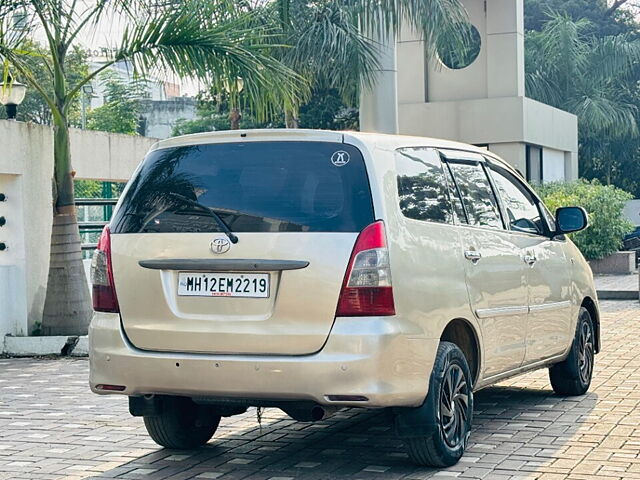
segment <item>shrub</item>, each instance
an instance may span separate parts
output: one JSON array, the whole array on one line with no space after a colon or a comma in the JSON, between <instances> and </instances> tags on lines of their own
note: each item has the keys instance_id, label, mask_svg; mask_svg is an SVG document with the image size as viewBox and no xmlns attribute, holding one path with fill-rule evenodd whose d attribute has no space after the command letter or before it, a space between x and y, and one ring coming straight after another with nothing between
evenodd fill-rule
<instances>
[{"instance_id":1,"label":"shrub","mask_svg":"<svg viewBox=\"0 0 640 480\"><path fill-rule=\"evenodd\" d=\"M624 217L622 212L626 202L634 197L630 194L613 186L602 185L596 180L590 182L585 180L579 180L571 183L549 183L537 186L537 191L549 209L553 212L559 207L568 206L582 206L588 213L590 226L585 230L569 235L588 260L599 259L618 251L622 245L623 236L634 230L634 225Z\"/></svg>"}]
</instances>

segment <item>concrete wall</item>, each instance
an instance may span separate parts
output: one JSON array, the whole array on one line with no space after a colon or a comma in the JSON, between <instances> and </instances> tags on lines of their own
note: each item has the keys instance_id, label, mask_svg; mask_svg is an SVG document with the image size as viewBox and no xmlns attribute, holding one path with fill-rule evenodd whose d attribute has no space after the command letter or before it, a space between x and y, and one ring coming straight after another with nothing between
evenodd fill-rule
<instances>
[{"instance_id":1,"label":"concrete wall","mask_svg":"<svg viewBox=\"0 0 640 480\"><path fill-rule=\"evenodd\" d=\"M127 181L150 147L158 139L146 137L134 136L84 130L72 129L71 134L71 147L72 165L76 171L76 179L87 179L107 181ZM51 153L51 163L53 158Z\"/></svg>"},{"instance_id":2,"label":"concrete wall","mask_svg":"<svg viewBox=\"0 0 640 480\"><path fill-rule=\"evenodd\" d=\"M0 236L5 239L9 249L0 253L0 265L10 274L0 279L0 325L5 329L0 335L7 333L22 335L29 333L27 318L31 325L41 317L44 301L49 258L48 249L50 241L52 210L52 188L53 162L52 155L53 143L50 129L34 125L0 120L0 192L6 192L7 201L0 204L0 215L6 216L7 224L0 228Z\"/></svg>"},{"instance_id":3,"label":"concrete wall","mask_svg":"<svg viewBox=\"0 0 640 480\"><path fill-rule=\"evenodd\" d=\"M196 111L197 103L196 99L187 97L179 97L163 101L151 100L143 101L143 111L142 116L145 120L145 126L144 135L151 137L164 139L171 136L174 127L179 119L192 120L196 118Z\"/></svg>"},{"instance_id":4,"label":"concrete wall","mask_svg":"<svg viewBox=\"0 0 640 480\"><path fill-rule=\"evenodd\" d=\"M0 336L5 334L24 335L30 333L35 323L41 320L44 303L48 271L52 213L53 138L51 127L0 120L0 192L7 194L7 202L0 202L0 216L6 216L7 224L0 228L0 242L5 242L9 249L0 253ZM126 181L155 139L88 131L72 130L71 139L72 164L77 173L76 178L116 181Z\"/></svg>"},{"instance_id":5,"label":"concrete wall","mask_svg":"<svg viewBox=\"0 0 640 480\"><path fill-rule=\"evenodd\" d=\"M525 97L504 97L500 98L467 100L460 101L407 103L399 105L399 130L403 134L453 139L467 143L489 145L489 149L525 173L525 144L537 145L551 152L559 151L563 154L568 152L568 160L561 163L568 180L576 179L578 174L577 165L577 149L578 141L577 118L571 114Z\"/></svg>"}]
</instances>

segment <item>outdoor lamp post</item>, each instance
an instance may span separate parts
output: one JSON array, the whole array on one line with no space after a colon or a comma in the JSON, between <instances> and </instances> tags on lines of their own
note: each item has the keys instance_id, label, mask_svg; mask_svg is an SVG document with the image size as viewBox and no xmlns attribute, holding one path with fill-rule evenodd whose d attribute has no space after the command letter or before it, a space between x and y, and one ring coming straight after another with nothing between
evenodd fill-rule
<instances>
[{"instance_id":1,"label":"outdoor lamp post","mask_svg":"<svg viewBox=\"0 0 640 480\"><path fill-rule=\"evenodd\" d=\"M229 114L230 123L230 127L232 130L236 130L240 128L240 121L242 116L235 102ZM224 87L226 91L230 94L238 94L242 92L244 85L244 81L241 77L237 77L234 87L227 82L225 82Z\"/></svg>"},{"instance_id":2,"label":"outdoor lamp post","mask_svg":"<svg viewBox=\"0 0 640 480\"><path fill-rule=\"evenodd\" d=\"M86 129L86 122L87 102L93 95L94 90L92 85L89 83L82 86L82 92L83 92L81 100L82 111L81 112L81 125L82 129Z\"/></svg>"},{"instance_id":3,"label":"outdoor lamp post","mask_svg":"<svg viewBox=\"0 0 640 480\"><path fill-rule=\"evenodd\" d=\"M26 86L18 82L12 82L10 78L7 83L0 83L0 103L5 106L8 120L15 120L17 113L17 107L24 99L26 92Z\"/></svg>"}]
</instances>

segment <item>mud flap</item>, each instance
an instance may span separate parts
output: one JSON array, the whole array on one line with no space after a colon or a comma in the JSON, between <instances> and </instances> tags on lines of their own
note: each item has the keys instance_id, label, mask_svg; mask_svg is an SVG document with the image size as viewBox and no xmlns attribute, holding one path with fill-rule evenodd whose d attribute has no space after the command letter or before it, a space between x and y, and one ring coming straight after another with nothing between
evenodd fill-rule
<instances>
[{"instance_id":1,"label":"mud flap","mask_svg":"<svg viewBox=\"0 0 640 480\"><path fill-rule=\"evenodd\" d=\"M395 418L394 424L396 435L401 438L412 438L425 436L430 434L439 426L433 420L435 416L433 412L429 412L428 402L425 401L420 407L410 408L394 408Z\"/></svg>"}]
</instances>

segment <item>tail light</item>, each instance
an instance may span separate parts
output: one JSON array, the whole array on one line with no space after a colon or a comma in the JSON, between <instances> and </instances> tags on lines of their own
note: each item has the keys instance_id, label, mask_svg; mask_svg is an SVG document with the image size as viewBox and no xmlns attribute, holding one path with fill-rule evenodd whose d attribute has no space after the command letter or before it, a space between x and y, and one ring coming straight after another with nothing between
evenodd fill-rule
<instances>
[{"instance_id":1,"label":"tail light","mask_svg":"<svg viewBox=\"0 0 640 480\"><path fill-rule=\"evenodd\" d=\"M366 227L358 237L348 265L337 308L336 316L384 316L395 315L395 310L392 286L389 258L384 225L383 221L377 221Z\"/></svg>"},{"instance_id":2,"label":"tail light","mask_svg":"<svg viewBox=\"0 0 640 480\"><path fill-rule=\"evenodd\" d=\"M118 313L119 309L115 288L111 258L111 252L110 229L106 226L101 235L96 249L93 256L91 268L91 276L93 304L94 311Z\"/></svg>"}]
</instances>

